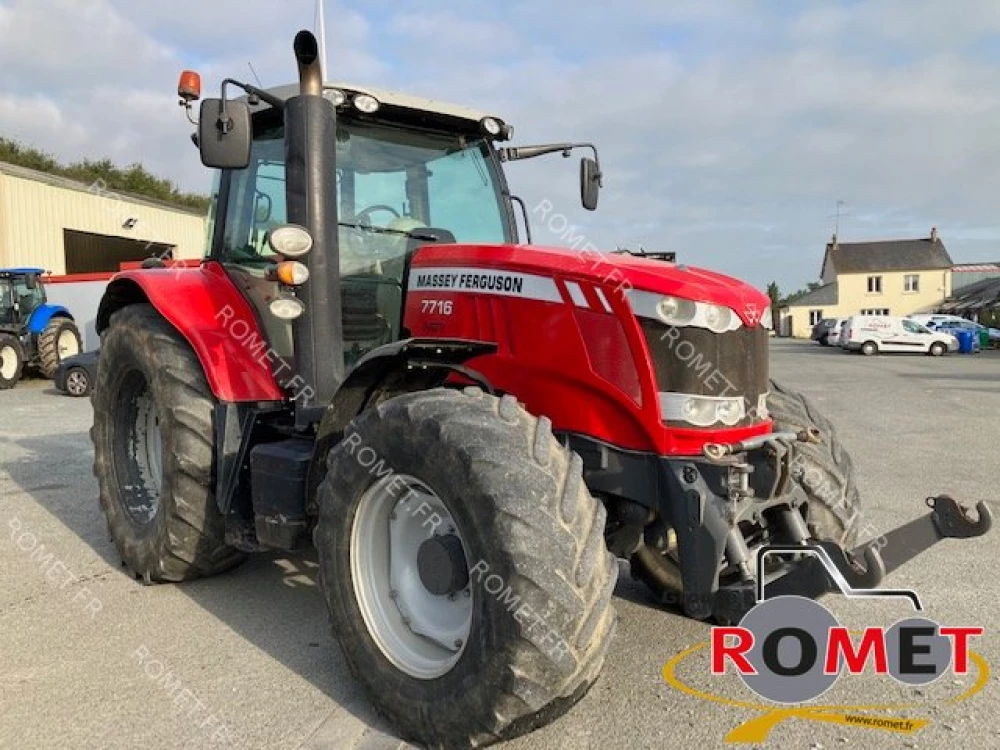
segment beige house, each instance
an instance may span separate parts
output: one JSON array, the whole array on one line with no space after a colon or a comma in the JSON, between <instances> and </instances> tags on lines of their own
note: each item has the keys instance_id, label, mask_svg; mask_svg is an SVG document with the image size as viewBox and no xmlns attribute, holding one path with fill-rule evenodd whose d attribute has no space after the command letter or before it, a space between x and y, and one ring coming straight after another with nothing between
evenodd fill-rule
<instances>
[{"instance_id":1,"label":"beige house","mask_svg":"<svg viewBox=\"0 0 1000 750\"><path fill-rule=\"evenodd\" d=\"M951 295L951 270L953 263L935 228L927 238L845 243L839 242L835 234L827 245L820 273L821 286L781 309L781 335L809 338L813 325L822 318L845 317L857 314L905 316L934 309Z\"/></svg>"}]
</instances>

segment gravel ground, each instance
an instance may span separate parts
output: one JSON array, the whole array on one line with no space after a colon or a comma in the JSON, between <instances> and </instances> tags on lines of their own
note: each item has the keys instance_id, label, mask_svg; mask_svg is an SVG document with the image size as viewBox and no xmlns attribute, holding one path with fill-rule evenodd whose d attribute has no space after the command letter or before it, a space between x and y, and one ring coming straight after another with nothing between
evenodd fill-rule
<instances>
[{"instance_id":1,"label":"gravel ground","mask_svg":"<svg viewBox=\"0 0 1000 750\"><path fill-rule=\"evenodd\" d=\"M259 556L226 576L179 586L142 587L123 573L97 505L89 431L90 402L57 395L48 382L28 380L0 396L0 648L0 748L365 748L404 746L380 727L350 678L329 635L312 557ZM808 393L838 425L858 467L867 525L879 533L924 513L923 497L946 490L963 501L985 500L995 508L1000 438L1000 356L993 352L973 357L859 357L798 342L774 341L771 368L777 378ZM692 697L666 685L661 672L669 658L706 639L708 627L656 608L623 568L616 599L621 621L602 678L580 704L559 721L508 744L507 748L583 748L722 747L726 733L762 712ZM976 678L949 675L919 692L878 677L844 678L822 699L825 704L904 703L911 707L874 714L932 721L911 736L792 717L773 727L766 748L1000 747L1000 702L993 676L984 691L961 703L948 702ZM892 585L916 588L931 618L949 624L982 624L988 633L973 646L992 664L1000 664L1000 648L990 619L1000 598L1000 582L982 564L996 558L996 530L981 540L943 543L890 577ZM824 602L849 626L888 624L908 613L898 603L860 602L828 597ZM751 701L753 697L734 677L710 678L703 651L681 662L677 673L686 683L720 696Z\"/></svg>"}]
</instances>

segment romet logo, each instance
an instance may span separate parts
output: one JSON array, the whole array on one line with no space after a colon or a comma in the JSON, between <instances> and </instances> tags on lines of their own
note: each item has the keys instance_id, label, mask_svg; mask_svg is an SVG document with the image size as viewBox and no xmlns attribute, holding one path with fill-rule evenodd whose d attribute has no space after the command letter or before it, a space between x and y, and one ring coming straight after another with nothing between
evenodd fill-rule
<instances>
[{"instance_id":1,"label":"romet logo","mask_svg":"<svg viewBox=\"0 0 1000 750\"><path fill-rule=\"evenodd\" d=\"M758 586L758 603L742 618L739 625L713 627L710 642L696 645L671 659L664 668L664 677L672 687L704 700L760 711L764 714L737 727L727 735L726 742L764 742L773 726L788 718L801 718L910 734L929 724L928 720L869 714L918 708L920 704L803 706L828 691L845 672L849 675L871 674L888 676L907 686L923 686L935 681L950 669L956 676L972 676L970 666L974 666L975 684L947 702L958 702L982 690L989 680L989 666L969 645L972 638L984 635L981 626L944 626L922 616L907 617L888 627L868 627L860 632L850 631L821 603L799 596L780 596L766 600ZM710 675L718 677L734 671L751 691L772 704L734 700L704 692L681 681L677 674L680 664L709 646ZM902 596L910 600L918 611L922 609L917 593L909 590L854 590L845 586L834 565L820 548L810 548L848 598Z\"/></svg>"}]
</instances>

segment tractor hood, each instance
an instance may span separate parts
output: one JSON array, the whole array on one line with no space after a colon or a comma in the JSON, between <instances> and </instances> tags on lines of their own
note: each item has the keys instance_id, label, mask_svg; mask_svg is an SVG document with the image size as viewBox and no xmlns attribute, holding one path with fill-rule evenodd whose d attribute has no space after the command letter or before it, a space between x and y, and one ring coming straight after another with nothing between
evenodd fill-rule
<instances>
[{"instance_id":1,"label":"tractor hood","mask_svg":"<svg viewBox=\"0 0 1000 750\"><path fill-rule=\"evenodd\" d=\"M749 284L725 275L689 266L622 253L602 253L595 250L516 245L457 245L423 246L413 259L413 268L437 268L443 266L490 269L524 273L546 277L558 276L570 280L586 280L611 292L634 289L729 307L749 326L757 325L771 301L768 296Z\"/></svg>"}]
</instances>

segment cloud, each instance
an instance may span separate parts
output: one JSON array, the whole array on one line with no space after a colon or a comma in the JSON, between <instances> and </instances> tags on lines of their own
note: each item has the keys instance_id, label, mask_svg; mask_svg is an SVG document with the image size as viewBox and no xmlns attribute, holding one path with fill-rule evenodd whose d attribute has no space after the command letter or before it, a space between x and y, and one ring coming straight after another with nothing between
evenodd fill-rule
<instances>
[{"instance_id":1,"label":"cloud","mask_svg":"<svg viewBox=\"0 0 1000 750\"><path fill-rule=\"evenodd\" d=\"M598 212L589 215L579 207L575 164L556 157L509 165L511 185L532 206L547 199L593 241L609 249L618 244L675 250L687 262L713 267L763 286L772 278L792 289L815 277L838 199L848 203L841 234L849 238L921 235L938 225L956 260L1000 259L994 204L1000 183L1000 82L994 72L1000 55L1000 6L987 0L942 3L925 0L792 4L719 0L711 3L619 0L613 6L583 5L560 0L519 0L500 6L473 3L447 9L435 0L414 0L403 6L389 0L327 0L331 77L401 89L494 111L514 124L517 142L580 140L599 144L606 185ZM108 156L122 162L140 161L189 189L206 190L209 176L200 166L173 93L177 71L187 66L199 69L208 92L226 75L249 77L248 60L268 86L294 79L289 43L296 29L312 25L314 3L302 0L277 5L256 0L179 0L173 3L126 0L0 0L0 133L34 143L67 159ZM553 244L561 239L539 221L535 239Z\"/></svg>"}]
</instances>

